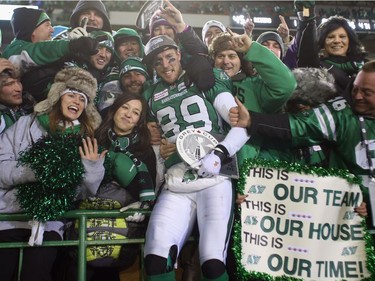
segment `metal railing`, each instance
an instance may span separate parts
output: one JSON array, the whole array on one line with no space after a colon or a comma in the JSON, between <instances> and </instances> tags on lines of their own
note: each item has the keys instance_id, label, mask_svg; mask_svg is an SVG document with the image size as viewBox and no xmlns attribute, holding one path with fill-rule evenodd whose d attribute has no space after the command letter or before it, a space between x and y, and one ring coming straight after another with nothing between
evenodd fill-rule
<instances>
[{"instance_id":1,"label":"metal railing","mask_svg":"<svg viewBox=\"0 0 375 281\"><path fill-rule=\"evenodd\" d=\"M119 210L75 210L66 212L62 218L75 219L79 220L78 237L76 240L48 241L44 241L42 245L37 247L49 247L78 246L78 281L86 281L86 247L94 245L135 244L140 244L141 252L140 263L141 281L145 280L144 266L142 261L144 242L144 238L132 238L108 240L87 240L87 231L86 227L88 218L123 218L134 214L134 210L128 210L125 212L119 212ZM1 243L0 241L0 248L20 248L19 274L22 268L23 249L29 247L30 247L27 242L7 242ZM27 221L31 219L29 216L21 213L15 214L0 214L0 221ZM138 210L136 211L148 216L151 210Z\"/></svg>"}]
</instances>

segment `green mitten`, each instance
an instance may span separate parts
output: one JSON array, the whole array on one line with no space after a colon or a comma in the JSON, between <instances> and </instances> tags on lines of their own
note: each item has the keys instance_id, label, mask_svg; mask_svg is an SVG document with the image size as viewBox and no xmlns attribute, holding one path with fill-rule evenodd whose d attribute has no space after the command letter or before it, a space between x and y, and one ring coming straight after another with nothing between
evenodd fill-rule
<instances>
[{"instance_id":1,"label":"green mitten","mask_svg":"<svg viewBox=\"0 0 375 281\"><path fill-rule=\"evenodd\" d=\"M113 169L112 174L113 175L115 180L123 187L124 187L128 186L131 181L133 180L137 173L137 170L132 160L126 155L122 153L118 153L111 151L108 152L110 158L113 160L112 165Z\"/></svg>"}]
</instances>

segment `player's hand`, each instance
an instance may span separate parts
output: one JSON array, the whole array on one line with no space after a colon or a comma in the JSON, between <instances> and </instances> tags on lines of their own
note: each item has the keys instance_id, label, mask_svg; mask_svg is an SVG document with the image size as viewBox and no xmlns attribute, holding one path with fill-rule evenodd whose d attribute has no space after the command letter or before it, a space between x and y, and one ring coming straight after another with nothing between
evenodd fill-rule
<instances>
[{"instance_id":1,"label":"player's hand","mask_svg":"<svg viewBox=\"0 0 375 281\"><path fill-rule=\"evenodd\" d=\"M247 128L251 126L251 117L246 107L240 102L236 96L235 97L235 101L238 107L234 107L230 108L229 113L229 117L230 123L232 127L236 127Z\"/></svg>"},{"instance_id":2,"label":"player's hand","mask_svg":"<svg viewBox=\"0 0 375 281\"><path fill-rule=\"evenodd\" d=\"M177 148L176 149L176 144L172 143L170 143L164 138L161 139L160 150L160 154L163 159L166 160L174 153L176 152Z\"/></svg>"},{"instance_id":3,"label":"player's hand","mask_svg":"<svg viewBox=\"0 0 375 281\"><path fill-rule=\"evenodd\" d=\"M289 29L284 17L281 15L279 15L280 22L281 22L276 30L280 36L283 40L284 43L289 43Z\"/></svg>"},{"instance_id":4,"label":"player's hand","mask_svg":"<svg viewBox=\"0 0 375 281\"><path fill-rule=\"evenodd\" d=\"M149 122L148 121L147 126L150 132L151 136L151 145L160 145L161 143L161 139L162 139L160 130L159 125L155 122Z\"/></svg>"},{"instance_id":5,"label":"player's hand","mask_svg":"<svg viewBox=\"0 0 375 281\"><path fill-rule=\"evenodd\" d=\"M168 21L175 29L177 33L182 33L186 26L186 24L183 19L181 12L167 0L164 0L163 3L164 3L164 7L160 7L158 12L157 13L158 15Z\"/></svg>"},{"instance_id":6,"label":"player's hand","mask_svg":"<svg viewBox=\"0 0 375 281\"><path fill-rule=\"evenodd\" d=\"M198 170L198 175L202 177L212 177L218 175L220 171L221 167L221 161L219 157L212 151L204 156L200 161L200 166Z\"/></svg>"}]
</instances>

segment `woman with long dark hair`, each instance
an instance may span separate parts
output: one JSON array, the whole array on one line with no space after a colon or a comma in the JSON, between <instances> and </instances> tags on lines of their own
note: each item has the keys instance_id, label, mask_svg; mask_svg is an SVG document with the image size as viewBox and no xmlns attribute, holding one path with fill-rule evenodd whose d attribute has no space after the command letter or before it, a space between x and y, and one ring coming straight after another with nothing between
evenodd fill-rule
<instances>
[{"instance_id":1,"label":"woman with long dark hair","mask_svg":"<svg viewBox=\"0 0 375 281\"><path fill-rule=\"evenodd\" d=\"M358 73L365 61L366 54L364 48L355 32L350 26L348 20L340 16L332 16L318 26L316 25L315 6L311 5L315 1L295 1L296 7L298 11L299 25L295 39L298 46L297 61L298 67L323 67L328 69L335 79L335 83L339 93L345 90L354 76ZM303 13L303 8L306 11Z\"/></svg>"}]
</instances>

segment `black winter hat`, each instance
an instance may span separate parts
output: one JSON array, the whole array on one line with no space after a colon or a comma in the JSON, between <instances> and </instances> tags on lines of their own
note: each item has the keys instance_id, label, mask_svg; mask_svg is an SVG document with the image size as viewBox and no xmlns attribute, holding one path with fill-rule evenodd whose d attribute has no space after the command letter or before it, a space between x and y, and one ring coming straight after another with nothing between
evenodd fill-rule
<instances>
[{"instance_id":1,"label":"black winter hat","mask_svg":"<svg viewBox=\"0 0 375 281\"><path fill-rule=\"evenodd\" d=\"M111 25L109 20L109 16L106 8L102 1L98 0L80 0L77 4L72 13L70 19L70 24L71 28L79 27L80 23L79 21L79 17L82 12L86 10L92 9L98 11L101 16L103 20L103 26L102 30L112 33L112 30Z\"/></svg>"},{"instance_id":2,"label":"black winter hat","mask_svg":"<svg viewBox=\"0 0 375 281\"><path fill-rule=\"evenodd\" d=\"M41 24L47 20L51 20L50 19L44 10L38 9L28 8L22 7L14 10L11 20L11 24L14 35L16 39L23 40L31 42L31 36L34 30Z\"/></svg>"}]
</instances>

